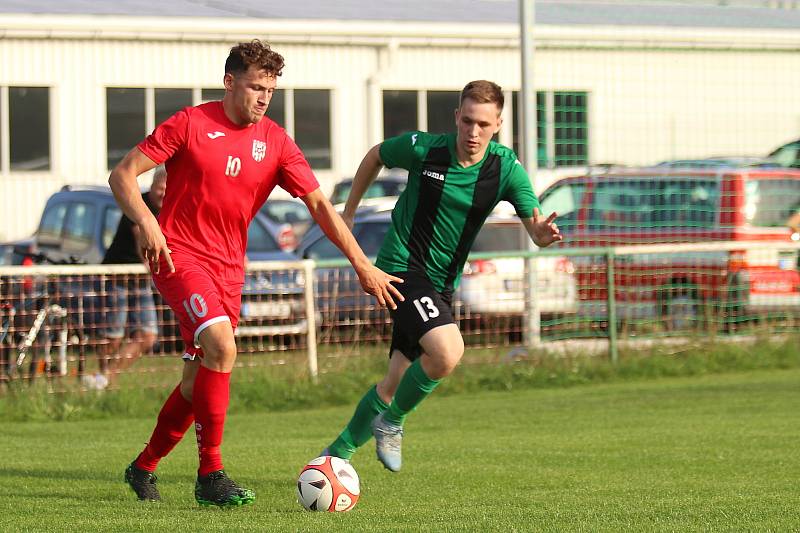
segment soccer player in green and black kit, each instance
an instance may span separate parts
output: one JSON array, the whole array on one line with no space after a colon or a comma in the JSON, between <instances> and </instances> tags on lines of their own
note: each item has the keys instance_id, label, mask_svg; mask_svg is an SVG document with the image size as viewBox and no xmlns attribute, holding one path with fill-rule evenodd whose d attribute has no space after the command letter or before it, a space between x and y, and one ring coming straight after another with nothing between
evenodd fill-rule
<instances>
[{"instance_id":1,"label":"soccer player in green and black kit","mask_svg":"<svg viewBox=\"0 0 800 533\"><path fill-rule=\"evenodd\" d=\"M401 443L405 417L456 367L464 352L464 343L452 314L451 299L474 239L485 220L499 202L505 200L512 204L530 236L540 248L563 239L554 221L556 214L542 216L528 176L512 150L490 140L500 129L504 98L500 87L490 81L471 81L462 91L459 108L455 110L456 134L434 134L413 132L389 139L371 149L360 164L342 217L351 229L358 203L383 166L408 169L408 184L392 213L392 224L378 255L377 267L405 280L398 288L405 298L392 312L393 331L388 372L382 381L370 389L357 406L353 417L339 437L324 450L323 454L348 459L374 434L378 458L388 470L397 471L401 468Z\"/></svg>"}]
</instances>

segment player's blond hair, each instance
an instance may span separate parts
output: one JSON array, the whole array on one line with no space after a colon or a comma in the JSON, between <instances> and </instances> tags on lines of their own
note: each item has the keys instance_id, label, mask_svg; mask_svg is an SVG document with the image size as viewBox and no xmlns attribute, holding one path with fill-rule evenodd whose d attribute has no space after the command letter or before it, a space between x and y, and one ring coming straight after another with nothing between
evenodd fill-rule
<instances>
[{"instance_id":1,"label":"player's blond hair","mask_svg":"<svg viewBox=\"0 0 800 533\"><path fill-rule=\"evenodd\" d=\"M281 75L284 64L284 58L278 53L272 50L268 44L256 39L249 42L243 42L231 48L230 52L225 64L225 74L229 73L234 75L241 74L247 71L251 66L255 66L276 77Z\"/></svg>"}]
</instances>

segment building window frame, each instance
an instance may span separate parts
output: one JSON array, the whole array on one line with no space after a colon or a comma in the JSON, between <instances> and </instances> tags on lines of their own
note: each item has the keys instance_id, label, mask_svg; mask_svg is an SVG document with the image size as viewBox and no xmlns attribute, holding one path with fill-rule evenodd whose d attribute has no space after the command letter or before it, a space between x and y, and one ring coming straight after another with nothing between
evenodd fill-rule
<instances>
[{"instance_id":1,"label":"building window frame","mask_svg":"<svg viewBox=\"0 0 800 533\"><path fill-rule=\"evenodd\" d=\"M0 85L0 175L49 175L59 171L55 139L58 132L57 127L57 91L55 86L46 84L16 84ZM31 170L12 169L11 160L11 115L10 92L11 88L20 88L47 89L47 114L48 136L47 140L48 154L48 168Z\"/></svg>"},{"instance_id":2,"label":"building window frame","mask_svg":"<svg viewBox=\"0 0 800 533\"><path fill-rule=\"evenodd\" d=\"M191 91L192 100L190 105L195 106L212 100L203 99L203 91L220 89L216 87L194 86L190 87L174 85L170 86L137 86L107 85L103 88L105 96L104 101L104 122L106 143L104 161L108 162L108 126L107 91L111 89L144 89L144 120L145 136L154 130L156 126L156 119L155 96L157 90L181 89ZM334 125L334 87L281 87L277 89L284 93L284 108L285 122L282 126L290 137L295 138L296 125L295 110L295 91L318 90L327 91L329 99L328 103L330 127L328 133L328 140L330 148L330 167L318 167L313 170L328 171L335 168L335 156L336 152L335 137L333 133Z\"/></svg>"}]
</instances>

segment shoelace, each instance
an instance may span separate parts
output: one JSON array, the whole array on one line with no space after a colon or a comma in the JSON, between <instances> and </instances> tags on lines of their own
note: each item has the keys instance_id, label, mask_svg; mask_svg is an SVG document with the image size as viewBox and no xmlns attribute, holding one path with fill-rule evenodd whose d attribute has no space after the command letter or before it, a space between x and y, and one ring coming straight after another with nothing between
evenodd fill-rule
<instances>
[{"instance_id":1,"label":"shoelace","mask_svg":"<svg viewBox=\"0 0 800 533\"><path fill-rule=\"evenodd\" d=\"M402 437L403 433L403 428L397 428L397 430L388 430L385 428L380 426L376 428L378 432L382 434L383 438L382 440L389 449L394 452L398 452L401 450L401 446L400 441L397 437Z\"/></svg>"}]
</instances>

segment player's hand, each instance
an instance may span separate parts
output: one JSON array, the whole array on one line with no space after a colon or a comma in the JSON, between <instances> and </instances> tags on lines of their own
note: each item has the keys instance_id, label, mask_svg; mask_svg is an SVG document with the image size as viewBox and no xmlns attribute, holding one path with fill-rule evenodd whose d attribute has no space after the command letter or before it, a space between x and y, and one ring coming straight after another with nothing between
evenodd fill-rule
<instances>
[{"instance_id":1,"label":"player's hand","mask_svg":"<svg viewBox=\"0 0 800 533\"><path fill-rule=\"evenodd\" d=\"M392 285L392 283L403 283L402 279L388 274L377 268L371 265L367 268L357 272L362 287L365 292L374 296L381 306L389 308L393 310L397 308L395 301L404 301L404 297L397 288Z\"/></svg>"},{"instance_id":2,"label":"player's hand","mask_svg":"<svg viewBox=\"0 0 800 533\"><path fill-rule=\"evenodd\" d=\"M545 247L555 242L563 240L563 235L561 234L555 221L557 213L553 212L545 220L537 220L533 225L534 241L538 247Z\"/></svg>"},{"instance_id":3,"label":"player's hand","mask_svg":"<svg viewBox=\"0 0 800 533\"><path fill-rule=\"evenodd\" d=\"M160 261L162 257L169 267L171 273L176 272L170 254L171 252L167 246L165 238L155 218L151 217L140 225L140 240L141 254L148 263L153 273L158 274L160 271Z\"/></svg>"}]
</instances>

